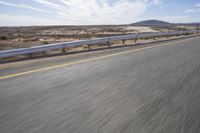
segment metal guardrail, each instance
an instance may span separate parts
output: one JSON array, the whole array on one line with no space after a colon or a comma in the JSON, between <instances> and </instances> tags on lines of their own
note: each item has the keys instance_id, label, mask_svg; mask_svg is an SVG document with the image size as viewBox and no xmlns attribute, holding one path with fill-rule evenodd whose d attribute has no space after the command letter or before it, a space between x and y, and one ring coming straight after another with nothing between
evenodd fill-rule
<instances>
[{"instance_id":1,"label":"metal guardrail","mask_svg":"<svg viewBox=\"0 0 200 133\"><path fill-rule=\"evenodd\" d=\"M42 52L49 51L53 50L70 48L84 45L88 45L89 46L99 44L109 44L109 42L125 40L135 39L146 38L159 37L163 36L167 36L178 35L176 36L187 34L199 34L200 32L200 30L194 30L190 31L186 31L168 32L163 32L149 33L145 33L128 35L116 36L100 38L94 39L77 41L60 43L50 44L46 45L38 46L27 48L22 48L10 50L6 50L0 51L0 58L14 57L14 56L30 54Z\"/></svg>"}]
</instances>

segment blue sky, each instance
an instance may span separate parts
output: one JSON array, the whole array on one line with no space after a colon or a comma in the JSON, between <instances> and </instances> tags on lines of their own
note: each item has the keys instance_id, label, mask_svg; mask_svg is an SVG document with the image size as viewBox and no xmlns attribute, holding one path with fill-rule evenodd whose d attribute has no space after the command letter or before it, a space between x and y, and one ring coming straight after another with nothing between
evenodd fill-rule
<instances>
[{"instance_id":1,"label":"blue sky","mask_svg":"<svg viewBox=\"0 0 200 133\"><path fill-rule=\"evenodd\" d=\"M143 20L152 19L157 19L166 21L171 22L179 23L188 22L200 22L200 0L0 0L0 26L18 26L41 25L79 25L102 24L127 24Z\"/></svg>"}]
</instances>

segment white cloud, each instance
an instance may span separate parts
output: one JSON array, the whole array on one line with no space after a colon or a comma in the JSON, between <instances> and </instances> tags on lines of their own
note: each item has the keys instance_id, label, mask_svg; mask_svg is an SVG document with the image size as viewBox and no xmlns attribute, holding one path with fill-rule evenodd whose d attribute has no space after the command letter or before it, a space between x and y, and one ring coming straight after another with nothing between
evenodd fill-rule
<instances>
[{"instance_id":1,"label":"white cloud","mask_svg":"<svg viewBox=\"0 0 200 133\"><path fill-rule=\"evenodd\" d=\"M190 13L195 13L200 12L200 9L187 9L189 10L185 10L185 12Z\"/></svg>"},{"instance_id":2,"label":"white cloud","mask_svg":"<svg viewBox=\"0 0 200 133\"><path fill-rule=\"evenodd\" d=\"M200 3L198 3L194 5L193 8L194 9L190 9L184 11L188 13L193 13L200 12Z\"/></svg>"},{"instance_id":3,"label":"white cloud","mask_svg":"<svg viewBox=\"0 0 200 133\"><path fill-rule=\"evenodd\" d=\"M200 3L198 3L193 6L200 7Z\"/></svg>"},{"instance_id":4,"label":"white cloud","mask_svg":"<svg viewBox=\"0 0 200 133\"><path fill-rule=\"evenodd\" d=\"M58 1L63 4L61 6L57 1L57 5L56 3L48 3L47 4L45 0L32 0L39 3L43 5L44 6L54 9L58 16L62 21L70 22L74 22L70 24L116 24L129 23L134 22L134 20L145 12L148 6L154 4L156 5L160 3L160 0L138 0L134 1L124 0L119 0L115 2L111 5L106 1L108 0L58 0Z\"/></svg>"},{"instance_id":5,"label":"white cloud","mask_svg":"<svg viewBox=\"0 0 200 133\"><path fill-rule=\"evenodd\" d=\"M64 7L61 5L59 5L55 3L45 0L31 0L42 5L46 7L51 8L57 10L59 10Z\"/></svg>"},{"instance_id":6,"label":"white cloud","mask_svg":"<svg viewBox=\"0 0 200 133\"><path fill-rule=\"evenodd\" d=\"M155 5L157 5L161 4L161 0L155 0L153 1Z\"/></svg>"},{"instance_id":7,"label":"white cloud","mask_svg":"<svg viewBox=\"0 0 200 133\"><path fill-rule=\"evenodd\" d=\"M161 19L168 22L176 23L183 22L181 23L188 22L190 19L191 21L194 20L189 17L191 16L186 16L182 15L184 16L169 16L161 17Z\"/></svg>"},{"instance_id":8,"label":"white cloud","mask_svg":"<svg viewBox=\"0 0 200 133\"><path fill-rule=\"evenodd\" d=\"M189 10L185 10L185 12L192 13L197 11L194 9L187 9Z\"/></svg>"},{"instance_id":9,"label":"white cloud","mask_svg":"<svg viewBox=\"0 0 200 133\"><path fill-rule=\"evenodd\" d=\"M145 2L138 1L134 2L132 2L125 0L121 0L116 2L112 5L107 4L109 3L102 2L98 3L97 0L87 0L89 1L77 0L78 1L70 0L66 1L60 0L62 2L67 6L69 7L68 10L57 11L58 14L60 18L68 18L65 20L73 20L75 24L85 24L89 23L96 24L102 24L100 23L106 24L110 24L115 23L115 24L131 22L137 17L143 14L145 11L147 7L147 3Z\"/></svg>"},{"instance_id":10,"label":"white cloud","mask_svg":"<svg viewBox=\"0 0 200 133\"><path fill-rule=\"evenodd\" d=\"M34 26L41 25L57 25L62 24L61 22L53 20L46 19L33 17L31 16L18 15L14 15L0 14L0 18L2 18L4 19L1 19L0 24L0 26L25 26L36 25Z\"/></svg>"},{"instance_id":11,"label":"white cloud","mask_svg":"<svg viewBox=\"0 0 200 133\"><path fill-rule=\"evenodd\" d=\"M28 5L22 4L15 4L2 1L0 1L0 5L4 5L18 8L22 8L36 11L43 12L48 12L45 10L33 7Z\"/></svg>"},{"instance_id":12,"label":"white cloud","mask_svg":"<svg viewBox=\"0 0 200 133\"><path fill-rule=\"evenodd\" d=\"M156 5L160 4L161 0L137 0L133 1L127 0L118 0L114 2L110 5L107 0L59 0L55 1L39 0L32 0L32 1L45 7L46 10L42 9L40 9L27 5L17 5L10 3L0 1L0 4L4 4L4 5L16 7L20 8L24 8L37 11L52 13L52 18L48 18L48 20L52 20L60 23L73 25L72 24L82 25L87 24L118 24L131 23L138 19L139 17L143 15L148 7L149 6L153 4ZM30 21L29 20L29 24L35 24ZM16 18L15 16L8 16L11 17ZM47 21L47 24L49 24L49 21ZM25 17L29 17L27 16L22 16Z\"/></svg>"}]
</instances>

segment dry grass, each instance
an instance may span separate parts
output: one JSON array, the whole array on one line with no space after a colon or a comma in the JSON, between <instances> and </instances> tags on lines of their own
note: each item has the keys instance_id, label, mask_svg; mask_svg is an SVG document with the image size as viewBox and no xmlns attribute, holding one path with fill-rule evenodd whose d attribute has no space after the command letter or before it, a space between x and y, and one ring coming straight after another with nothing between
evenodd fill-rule
<instances>
[{"instance_id":1,"label":"dry grass","mask_svg":"<svg viewBox=\"0 0 200 133\"><path fill-rule=\"evenodd\" d=\"M98 25L96 26L44 26L22 27L0 27L0 50L4 50L18 48L30 47L39 45L43 45L52 43L65 42L95 38L112 36L138 33L149 32L163 32L172 31L172 29L165 28L145 27L138 26L122 25L108 25L106 26ZM186 26L182 27L178 26L173 30L182 30L194 28L195 27L190 27Z\"/></svg>"},{"instance_id":2,"label":"dry grass","mask_svg":"<svg viewBox=\"0 0 200 133\"><path fill-rule=\"evenodd\" d=\"M28 47L53 43L62 42L67 42L71 41L87 39L103 37L119 35L131 34L145 32L156 32L156 30L154 30L148 27L144 27L126 26L122 25L124 26L51 26L31 27L0 27L0 50Z\"/></svg>"}]
</instances>

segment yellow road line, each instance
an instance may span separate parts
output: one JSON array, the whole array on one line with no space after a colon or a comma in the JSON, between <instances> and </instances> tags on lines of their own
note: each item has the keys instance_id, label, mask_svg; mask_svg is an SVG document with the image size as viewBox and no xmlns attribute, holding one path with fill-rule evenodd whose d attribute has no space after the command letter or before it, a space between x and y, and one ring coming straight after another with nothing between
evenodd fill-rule
<instances>
[{"instance_id":1,"label":"yellow road line","mask_svg":"<svg viewBox=\"0 0 200 133\"><path fill-rule=\"evenodd\" d=\"M159 47L172 44L185 41L186 40L183 40L179 41L168 43L157 45L141 48L136 49L127 51L121 52L116 53L102 56L88 59L80 60L81 61L76 61L72 62L59 65L57 65L49 67L38 69L22 72L14 74L4 75L6 76L0 76L0 80L5 79L6 79L19 76L25 75L38 72L54 69L59 68L65 67L73 65L87 62L92 61L99 60L97 59L102 59L115 56L129 53L134 52L140 51L148 49L153 49L151 48Z\"/></svg>"}]
</instances>

